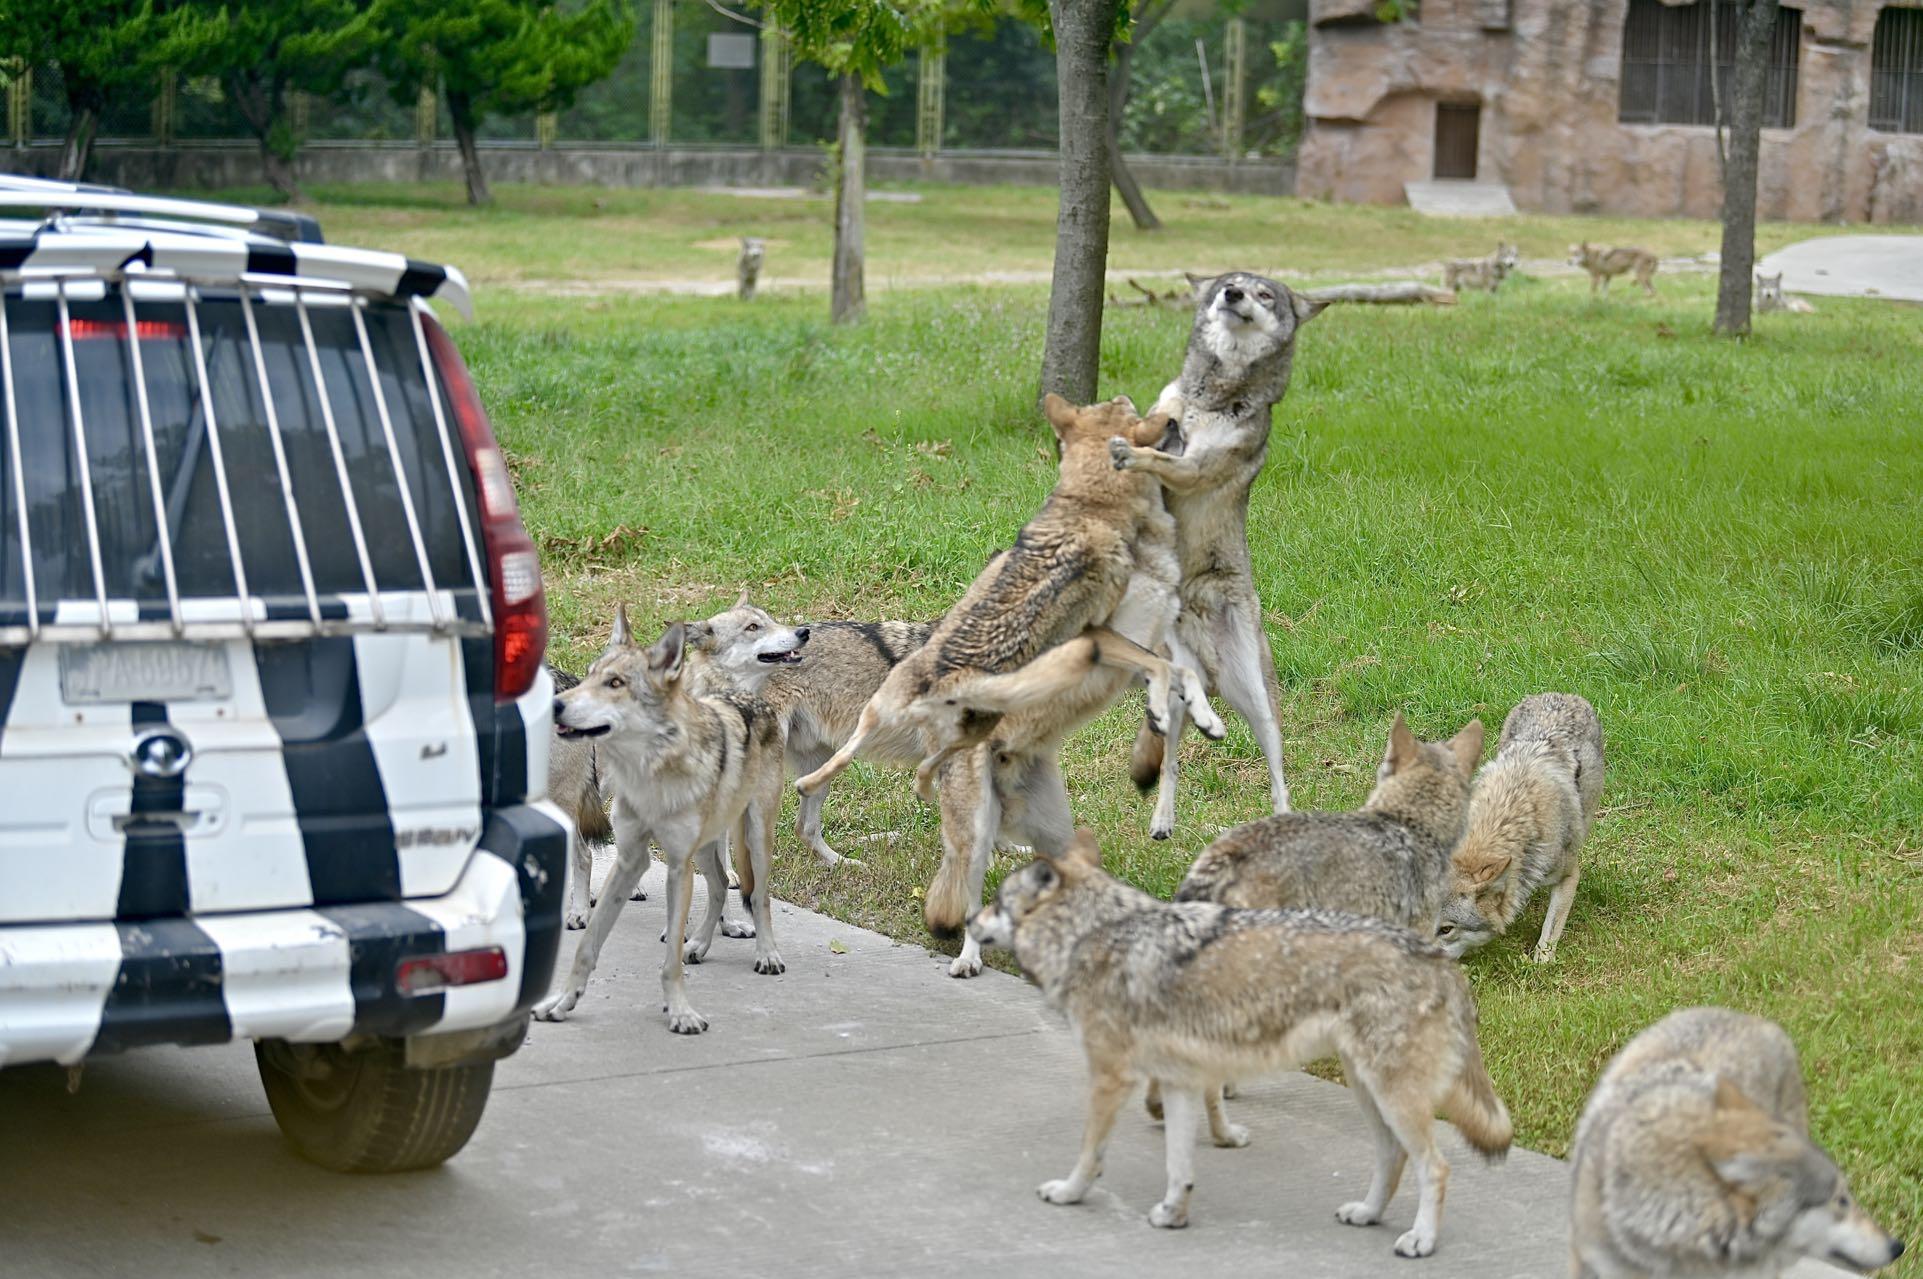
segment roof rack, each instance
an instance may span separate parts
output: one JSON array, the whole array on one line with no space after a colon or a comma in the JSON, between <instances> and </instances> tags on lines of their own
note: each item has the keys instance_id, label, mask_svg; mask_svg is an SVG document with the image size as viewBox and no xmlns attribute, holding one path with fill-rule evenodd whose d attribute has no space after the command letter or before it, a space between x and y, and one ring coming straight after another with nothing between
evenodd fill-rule
<instances>
[{"instance_id":1,"label":"roof rack","mask_svg":"<svg viewBox=\"0 0 1923 1279\"><path fill-rule=\"evenodd\" d=\"M287 242L324 243L319 221L306 214L179 198L138 195L121 188L0 174L0 208L36 208L54 212L80 212L113 215L153 215L246 228Z\"/></svg>"}]
</instances>

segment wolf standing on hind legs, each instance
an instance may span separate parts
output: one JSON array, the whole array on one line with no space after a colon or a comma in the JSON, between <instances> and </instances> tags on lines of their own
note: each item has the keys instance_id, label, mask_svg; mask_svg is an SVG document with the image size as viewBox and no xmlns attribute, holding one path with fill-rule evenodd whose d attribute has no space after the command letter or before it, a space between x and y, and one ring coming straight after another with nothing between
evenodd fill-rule
<instances>
[{"instance_id":1,"label":"wolf standing on hind legs","mask_svg":"<svg viewBox=\"0 0 1923 1279\"><path fill-rule=\"evenodd\" d=\"M1288 390L1296 331L1323 308L1264 277L1232 272L1201 285L1195 320L1180 379L1165 390L1150 416L1168 413L1180 420L1179 453L1140 447L1118 436L1109 443L1116 469L1141 469L1161 480L1175 525L1181 574L1180 611L1169 644L1173 664L1198 670L1253 730L1269 768L1273 812L1288 812L1289 794L1284 775L1276 677L1253 580L1246 528L1250 491L1265 462L1274 405ZM1161 788L1150 832L1155 839L1169 839L1174 827L1174 797L1182 720L1181 706L1173 706L1165 737L1145 723L1136 740L1130 775L1144 791L1159 777Z\"/></svg>"}]
</instances>

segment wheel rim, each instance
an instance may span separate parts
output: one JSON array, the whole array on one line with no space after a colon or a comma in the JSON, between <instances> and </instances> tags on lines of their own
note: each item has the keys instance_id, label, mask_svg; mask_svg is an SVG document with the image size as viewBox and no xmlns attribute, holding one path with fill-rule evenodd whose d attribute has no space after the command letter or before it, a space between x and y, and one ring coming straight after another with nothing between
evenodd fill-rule
<instances>
[{"instance_id":1,"label":"wheel rim","mask_svg":"<svg viewBox=\"0 0 1923 1279\"><path fill-rule=\"evenodd\" d=\"M288 1074L291 1084L305 1107L317 1112L330 1113L342 1109L347 1103L359 1074L359 1067L344 1060L344 1055L335 1055L327 1064L326 1071L307 1074Z\"/></svg>"}]
</instances>

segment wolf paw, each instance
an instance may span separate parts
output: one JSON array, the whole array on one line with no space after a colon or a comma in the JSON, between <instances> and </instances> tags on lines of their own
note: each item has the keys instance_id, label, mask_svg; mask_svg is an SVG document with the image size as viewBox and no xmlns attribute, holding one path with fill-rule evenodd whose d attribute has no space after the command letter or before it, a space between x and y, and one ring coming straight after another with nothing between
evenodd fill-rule
<instances>
[{"instance_id":1,"label":"wolf paw","mask_svg":"<svg viewBox=\"0 0 1923 1279\"><path fill-rule=\"evenodd\" d=\"M1250 1141L1250 1133L1247 1127L1239 1124L1225 1123L1219 1134L1212 1134L1213 1144L1218 1147L1239 1149L1247 1147Z\"/></svg>"},{"instance_id":2,"label":"wolf paw","mask_svg":"<svg viewBox=\"0 0 1923 1279\"><path fill-rule=\"evenodd\" d=\"M669 1014L669 1028L674 1034L693 1035L705 1032L709 1026L707 1019L690 1008L681 1012Z\"/></svg>"},{"instance_id":3,"label":"wolf paw","mask_svg":"<svg viewBox=\"0 0 1923 1279\"><path fill-rule=\"evenodd\" d=\"M1108 443L1109 452L1115 469L1120 470L1130 469L1133 464L1133 446L1123 437L1111 437Z\"/></svg>"},{"instance_id":4,"label":"wolf paw","mask_svg":"<svg viewBox=\"0 0 1923 1279\"><path fill-rule=\"evenodd\" d=\"M578 992L568 992L543 1001L534 1007L533 1018L546 1022L563 1022L578 1002Z\"/></svg>"},{"instance_id":5,"label":"wolf paw","mask_svg":"<svg viewBox=\"0 0 1923 1279\"><path fill-rule=\"evenodd\" d=\"M701 942L692 942L685 945L683 956L684 962L689 965L697 965L704 961L709 949L709 943Z\"/></svg>"},{"instance_id":6,"label":"wolf paw","mask_svg":"<svg viewBox=\"0 0 1923 1279\"><path fill-rule=\"evenodd\" d=\"M586 928L588 920L588 911L569 909L565 914L564 925L567 930L578 930Z\"/></svg>"},{"instance_id":7,"label":"wolf paw","mask_svg":"<svg viewBox=\"0 0 1923 1279\"><path fill-rule=\"evenodd\" d=\"M1189 1223L1186 1205L1172 1206L1164 1202L1159 1202L1150 1209L1147 1219L1150 1225L1158 1228L1171 1229L1185 1228Z\"/></svg>"},{"instance_id":8,"label":"wolf paw","mask_svg":"<svg viewBox=\"0 0 1923 1279\"><path fill-rule=\"evenodd\" d=\"M1159 822L1151 824L1150 833L1151 840L1164 841L1171 839L1173 831L1172 825L1165 825Z\"/></svg>"},{"instance_id":9,"label":"wolf paw","mask_svg":"<svg viewBox=\"0 0 1923 1279\"><path fill-rule=\"evenodd\" d=\"M630 895L629 901L644 901L648 900L647 894L645 890L637 886Z\"/></svg>"},{"instance_id":10,"label":"wolf paw","mask_svg":"<svg viewBox=\"0 0 1923 1279\"><path fill-rule=\"evenodd\" d=\"M949 967L949 976L956 978L972 978L980 975L983 967L980 957L964 955L954 959Z\"/></svg>"},{"instance_id":11,"label":"wolf paw","mask_svg":"<svg viewBox=\"0 0 1923 1279\"><path fill-rule=\"evenodd\" d=\"M1067 1205L1081 1202L1086 1192L1085 1187L1079 1187L1072 1177L1044 1182L1037 1189L1038 1196L1045 1202L1058 1205Z\"/></svg>"},{"instance_id":12,"label":"wolf paw","mask_svg":"<svg viewBox=\"0 0 1923 1279\"><path fill-rule=\"evenodd\" d=\"M778 952L772 950L756 955L753 962L753 969L756 973L766 975L778 975L785 972L785 963Z\"/></svg>"},{"instance_id":13,"label":"wolf paw","mask_svg":"<svg viewBox=\"0 0 1923 1279\"><path fill-rule=\"evenodd\" d=\"M1191 715L1198 729L1209 741L1221 741L1226 735L1226 724L1204 700L1190 707Z\"/></svg>"},{"instance_id":14,"label":"wolf paw","mask_svg":"<svg viewBox=\"0 0 1923 1279\"><path fill-rule=\"evenodd\" d=\"M752 923L731 920L724 917L720 925L720 930L723 936L736 939L745 939L752 938L756 935L756 931Z\"/></svg>"},{"instance_id":15,"label":"wolf paw","mask_svg":"<svg viewBox=\"0 0 1923 1279\"><path fill-rule=\"evenodd\" d=\"M1395 1255L1407 1258L1417 1258L1429 1256L1435 1251L1436 1241L1434 1231L1425 1231L1418 1228L1412 1228L1397 1239L1394 1246Z\"/></svg>"},{"instance_id":16,"label":"wolf paw","mask_svg":"<svg viewBox=\"0 0 1923 1279\"><path fill-rule=\"evenodd\" d=\"M1355 1226L1372 1226L1379 1222L1380 1214L1361 1201L1355 1201L1341 1205L1334 1214L1339 1222Z\"/></svg>"},{"instance_id":17,"label":"wolf paw","mask_svg":"<svg viewBox=\"0 0 1923 1279\"><path fill-rule=\"evenodd\" d=\"M1539 946L1534 951L1532 957L1535 963L1544 965L1551 964L1555 961L1555 947L1546 948Z\"/></svg>"}]
</instances>

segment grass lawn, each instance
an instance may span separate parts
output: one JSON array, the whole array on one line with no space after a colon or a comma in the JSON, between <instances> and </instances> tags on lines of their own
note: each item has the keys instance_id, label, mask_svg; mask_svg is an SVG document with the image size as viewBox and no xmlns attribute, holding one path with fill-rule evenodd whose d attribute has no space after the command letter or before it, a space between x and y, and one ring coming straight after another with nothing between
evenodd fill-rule
<instances>
[{"instance_id":1,"label":"grass lawn","mask_svg":"<svg viewBox=\"0 0 1923 1279\"><path fill-rule=\"evenodd\" d=\"M1800 1043L1817 1132L1886 1226L1914 1239L1923 1222L1923 422L1923 312L1884 304L1819 300L1815 316L1763 316L1745 344L1710 338L1711 278L1658 276L1660 299L1591 301L1579 280L1526 278L1453 309L1336 308L1305 329L1251 517L1254 562L1283 689L1287 766L1299 806L1343 809L1361 802L1395 711L1432 737L1480 714L1493 732L1516 698L1545 688L1581 691L1599 706L1609 747L1605 812L1586 851L1583 885L1555 966L1527 961L1542 906L1467 965L1481 1001L1484 1053L1526 1145L1561 1153L1599 1067L1633 1032L1680 1004L1723 1002L1779 1018ZM779 616L935 617L1039 504L1054 475L1048 432L1032 407L1046 295L1030 287L946 287L877 297L864 327L829 330L820 294L734 300L564 297L482 288L479 322L457 329L514 464L528 521L545 551L558 659L578 666L594 652L617 599L644 629L723 608L744 583ZM728 274L731 253L694 244L748 230L781 237L770 270L805 275L826 259L821 209L678 192L503 191L505 210L470 214L430 189L322 193L329 235L461 263L479 281ZM1172 230L1153 242L1118 229L1115 262L1355 271L1481 247L1497 229L1269 199L1196 210L1163 195ZM1098 830L1111 868L1164 894L1218 830L1266 811L1265 769L1240 722L1222 746L1186 741L1178 837L1156 845L1124 769L1138 698L1076 736L1064 761L1078 819ZM828 837L867 864L823 873L784 830L776 892L913 943L926 943L916 894L939 860L935 815L914 802L906 775L858 766L831 793ZM1046 267L1050 193L929 190L923 204L873 208L871 277ZM1129 309L1109 315L1100 392L1149 400L1180 363L1187 316ZM1631 238L1669 252L1713 247L1708 226L1531 219L1501 224L1531 256L1558 255L1572 238ZM1820 232L1771 226L1767 245Z\"/></svg>"}]
</instances>

